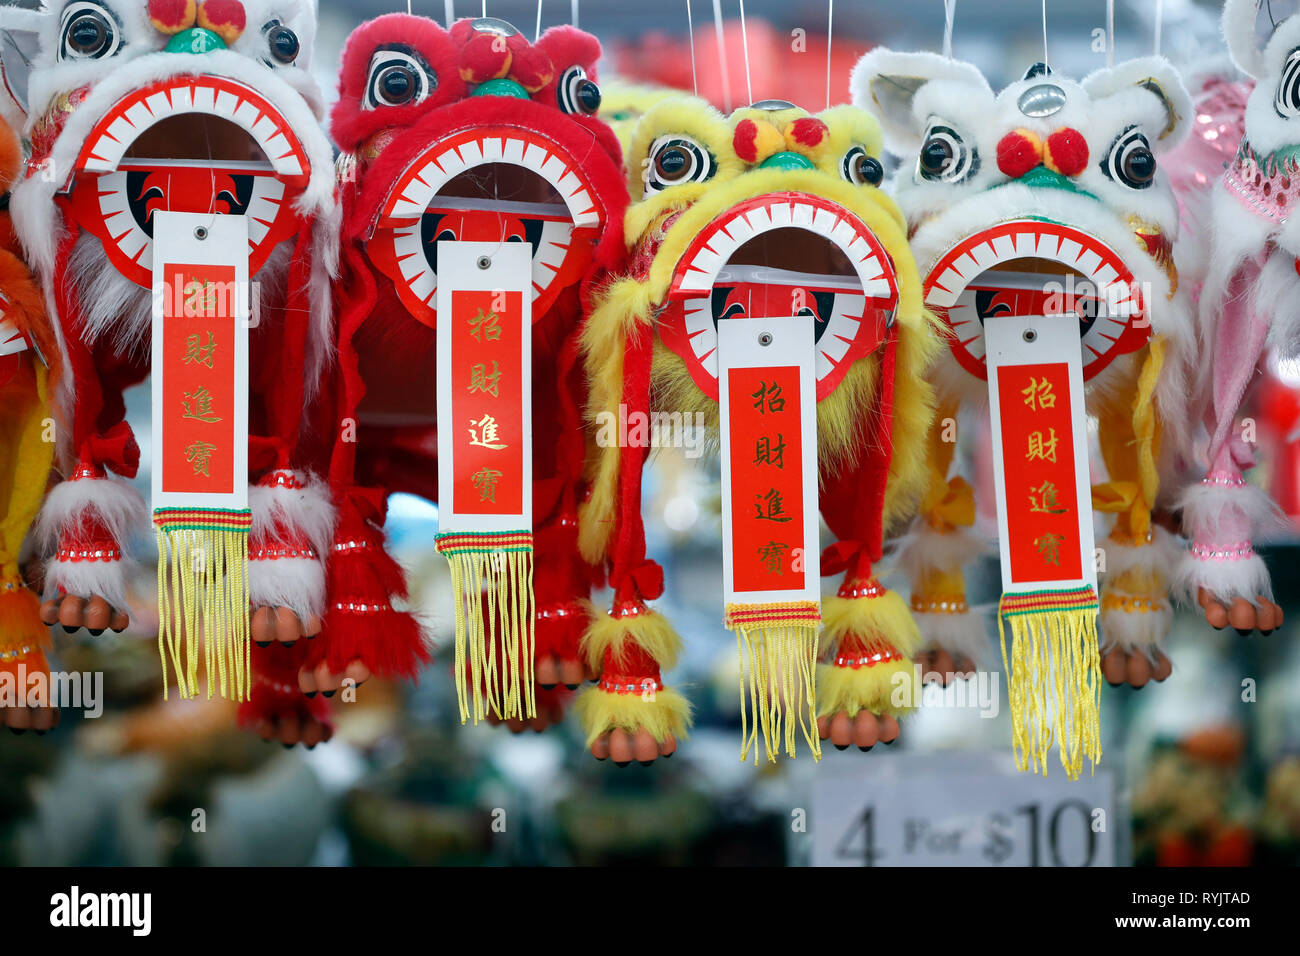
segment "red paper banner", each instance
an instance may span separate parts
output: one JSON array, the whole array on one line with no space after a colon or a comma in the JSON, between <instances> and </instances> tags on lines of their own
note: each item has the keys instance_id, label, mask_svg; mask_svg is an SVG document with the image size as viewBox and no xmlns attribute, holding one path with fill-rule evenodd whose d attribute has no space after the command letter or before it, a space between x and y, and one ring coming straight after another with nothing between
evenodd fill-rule
<instances>
[{"instance_id":1,"label":"red paper banner","mask_svg":"<svg viewBox=\"0 0 1300 956\"><path fill-rule=\"evenodd\" d=\"M1007 504L1007 540L1004 544L1010 556L1013 582L1077 581L1083 576L1080 521L1091 521L1091 515L1079 515L1068 368L1067 363L1003 366L997 370Z\"/></svg>"},{"instance_id":2,"label":"red paper banner","mask_svg":"<svg viewBox=\"0 0 1300 956\"><path fill-rule=\"evenodd\" d=\"M168 265L163 294L163 353L161 407L153 411L163 419L162 448L158 450L162 465L162 492L180 494L232 494L242 476L235 475L237 395L237 291L235 266L210 265Z\"/></svg>"},{"instance_id":3,"label":"red paper banner","mask_svg":"<svg viewBox=\"0 0 1300 956\"><path fill-rule=\"evenodd\" d=\"M454 490L454 510L457 515L516 515L524 512L524 471L525 437L524 404L526 383L521 376L523 321L521 292L499 290L457 290L452 293L451 352Z\"/></svg>"},{"instance_id":4,"label":"red paper banner","mask_svg":"<svg viewBox=\"0 0 1300 956\"><path fill-rule=\"evenodd\" d=\"M759 368L733 368L727 373L730 423L730 466L734 588L736 592L803 591L805 580L802 456L806 453L802 431L799 366Z\"/></svg>"}]
</instances>

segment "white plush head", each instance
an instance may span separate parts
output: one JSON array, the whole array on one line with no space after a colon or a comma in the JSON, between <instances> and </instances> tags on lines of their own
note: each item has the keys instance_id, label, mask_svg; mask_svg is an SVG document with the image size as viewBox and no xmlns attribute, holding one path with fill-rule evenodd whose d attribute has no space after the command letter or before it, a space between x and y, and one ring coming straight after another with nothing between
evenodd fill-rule
<instances>
[{"instance_id":1,"label":"white plush head","mask_svg":"<svg viewBox=\"0 0 1300 956\"><path fill-rule=\"evenodd\" d=\"M859 61L852 78L854 102L879 116L890 148L904 159L893 189L912 230L912 248L926 285L927 304L948 315L955 329L953 357L976 381L986 376L979 322L988 314L1019 309L1022 315L1053 314L1044 289L1059 286L1067 297L1074 288L1079 299L1062 307L1080 313L1086 377L1091 380L1119 358L1141 349L1151 327L1176 337L1190 334L1190 320L1174 300L1177 282L1171 254L1179 223L1177 200L1159 169L1159 156L1183 140L1193 119L1190 100L1174 69L1160 57L1135 60L1101 70L1078 83L1038 66L997 94L973 65L926 53L900 53L878 48Z\"/></svg>"},{"instance_id":2,"label":"white plush head","mask_svg":"<svg viewBox=\"0 0 1300 956\"><path fill-rule=\"evenodd\" d=\"M1257 81L1248 102L1245 121L1247 140L1254 151L1262 156L1300 144L1300 15L1300 4L1293 0L1228 0L1224 8L1222 26L1233 59L1237 66Z\"/></svg>"}]
</instances>

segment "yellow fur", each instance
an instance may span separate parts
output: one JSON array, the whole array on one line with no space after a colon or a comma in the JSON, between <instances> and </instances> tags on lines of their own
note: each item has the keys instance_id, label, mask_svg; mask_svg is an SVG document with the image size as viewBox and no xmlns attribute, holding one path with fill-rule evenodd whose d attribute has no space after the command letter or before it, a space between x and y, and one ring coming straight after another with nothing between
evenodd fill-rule
<instances>
[{"instance_id":1,"label":"yellow fur","mask_svg":"<svg viewBox=\"0 0 1300 956\"><path fill-rule=\"evenodd\" d=\"M691 723L691 708L689 702L677 692L664 688L647 697L641 695L610 693L594 687L582 691L575 704L575 710L589 746L606 733L618 728L633 733L641 729L648 731L657 742L662 743L670 734L679 740L684 738Z\"/></svg>"},{"instance_id":2,"label":"yellow fur","mask_svg":"<svg viewBox=\"0 0 1300 956\"><path fill-rule=\"evenodd\" d=\"M661 669L667 670L675 666L682 647L681 638L662 615L652 610L632 617L615 618L603 609L589 604L589 614L592 622L582 639L582 649L592 669L599 672L602 668L606 651L612 651L617 662L620 658L628 641L632 642L657 662Z\"/></svg>"},{"instance_id":3,"label":"yellow fur","mask_svg":"<svg viewBox=\"0 0 1300 956\"><path fill-rule=\"evenodd\" d=\"M856 668L820 665L818 669L818 716L823 717L845 712L851 720L864 710L874 714L902 717L915 707L896 704L894 692L900 681L915 679L911 660L891 662L870 667ZM901 699L910 704L913 694L909 690Z\"/></svg>"},{"instance_id":4,"label":"yellow fur","mask_svg":"<svg viewBox=\"0 0 1300 956\"><path fill-rule=\"evenodd\" d=\"M865 640L878 636L889 643L910 661L922 646L922 640L908 607L897 593L892 590L877 598L850 598L828 597L822 601L823 626L822 647L832 647L845 637L850 635Z\"/></svg>"}]
</instances>

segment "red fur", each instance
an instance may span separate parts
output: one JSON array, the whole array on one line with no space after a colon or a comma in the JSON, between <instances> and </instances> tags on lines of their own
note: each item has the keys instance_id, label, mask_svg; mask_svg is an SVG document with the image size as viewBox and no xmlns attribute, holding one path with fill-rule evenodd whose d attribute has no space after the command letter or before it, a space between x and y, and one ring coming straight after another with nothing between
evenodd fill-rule
<instances>
[{"instance_id":1,"label":"red fur","mask_svg":"<svg viewBox=\"0 0 1300 956\"><path fill-rule=\"evenodd\" d=\"M1002 138L997 147L997 162L999 170L1005 175L1013 179L1022 177L1041 163L1040 144L1018 131L1013 131Z\"/></svg>"},{"instance_id":2,"label":"red fur","mask_svg":"<svg viewBox=\"0 0 1300 956\"><path fill-rule=\"evenodd\" d=\"M566 24L548 29L534 46L544 53L553 66L553 74L549 82L534 93L533 97L535 101L551 106L557 105L559 79L568 68L575 65L583 67L588 78L594 81L598 79L597 66L601 56L601 45L595 37Z\"/></svg>"},{"instance_id":3,"label":"red fur","mask_svg":"<svg viewBox=\"0 0 1300 956\"><path fill-rule=\"evenodd\" d=\"M733 148L739 158L747 163L753 163L757 161L757 144L758 126L753 120L743 119L737 125L733 137Z\"/></svg>"},{"instance_id":4,"label":"red fur","mask_svg":"<svg viewBox=\"0 0 1300 956\"><path fill-rule=\"evenodd\" d=\"M1064 176L1077 176L1086 169L1090 157L1086 139L1078 131L1066 128L1053 133L1047 140L1045 151L1051 165Z\"/></svg>"},{"instance_id":5,"label":"red fur","mask_svg":"<svg viewBox=\"0 0 1300 956\"><path fill-rule=\"evenodd\" d=\"M300 642L293 647L286 647L276 644L268 648L252 647L250 653L252 669L255 675L250 693L250 699L241 703L238 710L237 718L239 727L252 730L263 720L273 720L291 717L300 720L309 718L332 727L330 702L324 697L309 698L297 690L299 668L307 658L309 642ZM293 688L291 693L282 693L275 685Z\"/></svg>"}]
</instances>

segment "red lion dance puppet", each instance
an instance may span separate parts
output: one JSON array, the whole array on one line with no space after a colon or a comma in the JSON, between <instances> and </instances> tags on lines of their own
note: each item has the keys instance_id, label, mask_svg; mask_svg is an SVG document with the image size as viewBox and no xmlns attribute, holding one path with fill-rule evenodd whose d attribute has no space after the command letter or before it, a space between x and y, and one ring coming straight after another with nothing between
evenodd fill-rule
<instances>
[{"instance_id":1,"label":"red lion dance puppet","mask_svg":"<svg viewBox=\"0 0 1300 956\"><path fill-rule=\"evenodd\" d=\"M123 391L153 375L153 518L159 544L159 626L163 667L185 697L197 694L205 674L207 691L247 702L241 717L288 743L319 741L326 733L321 714L297 689L298 638L316 635L324 615L324 555L333 537L333 509L325 482L311 474L311 445L301 423L329 366L331 323L329 282L338 248L333 153L319 123L323 105L309 70L317 7L311 0L50 0L38 11L2 10L6 88L27 113L26 133L34 148L28 175L13 193L14 224L31 258L55 321L65 369L55 402L63 418L57 459L64 481L48 496L40 519L50 547L44 620L93 632L127 627L131 551L149 523L144 502L132 486L141 451L125 418Z\"/></svg>"},{"instance_id":2,"label":"red lion dance puppet","mask_svg":"<svg viewBox=\"0 0 1300 956\"><path fill-rule=\"evenodd\" d=\"M592 572L578 555L576 518L585 448L581 412L584 394L575 336L591 282L619 264L625 196L618 143L595 115L601 102L594 71L601 50L596 39L571 27L554 28L533 44L501 19L461 20L448 31L428 19L394 13L365 24L347 42L331 132L342 150L343 274L337 294L341 408L330 477L342 509L330 572L331 594L322 671L334 674L366 647L393 672L410 673L424 654L416 623L391 617L391 600L404 594L401 572L381 551L384 493L405 491L439 503L439 549L450 560L456 605L456 671L462 719L503 721L516 730L558 720L561 682L573 690L585 677L577 646L585 627ZM302 687L314 690L315 673L306 671Z\"/></svg>"}]
</instances>

